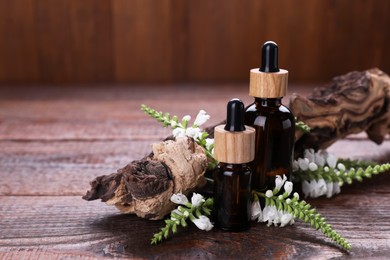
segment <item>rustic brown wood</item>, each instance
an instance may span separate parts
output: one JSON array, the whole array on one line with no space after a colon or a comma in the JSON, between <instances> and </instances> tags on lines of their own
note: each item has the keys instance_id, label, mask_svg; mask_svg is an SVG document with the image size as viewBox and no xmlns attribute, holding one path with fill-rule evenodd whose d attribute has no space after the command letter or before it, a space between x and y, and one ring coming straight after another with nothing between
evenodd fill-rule
<instances>
[{"instance_id":1,"label":"rustic brown wood","mask_svg":"<svg viewBox=\"0 0 390 260\"><path fill-rule=\"evenodd\" d=\"M152 0L121 0L117 1L112 1L113 13L113 28L115 79L118 82L169 82L180 77L179 72L183 72L179 69L176 73L177 63L181 64L180 67L184 67L184 63L180 60L183 38L183 33L181 29L183 25L182 14L183 9L177 10L184 4L178 3L178 5L171 0L164 0L156 2Z\"/></svg>"},{"instance_id":2,"label":"rustic brown wood","mask_svg":"<svg viewBox=\"0 0 390 260\"><path fill-rule=\"evenodd\" d=\"M120 214L116 209L98 201L88 202L81 199L90 179L96 176L109 173L135 159L141 158L151 150L150 144L169 135L153 120L149 119L139 111L139 104L145 103L158 109L182 116L188 114L195 116L201 107L211 114L213 121L209 125L215 124L225 116L226 101L236 96L249 102L253 98L247 97L247 86L223 86L151 88L146 91L144 87L120 88L103 88L92 91L82 88L66 88L58 87L30 89L8 88L0 89L0 258L81 258L85 259L123 257L143 259L156 258L254 258L291 258L295 259L318 258L386 258L390 253L390 203L389 199L390 175L384 174L354 185L342 187L342 193L333 199L319 198L310 201L335 229L347 238L353 247L351 253L344 252L316 231L301 222L287 228L269 228L261 224L255 224L249 231L242 233L228 233L216 229L209 232L198 231L195 227L180 230L177 235L157 246L149 246L149 238L163 226L163 221L150 221L131 215ZM390 158L390 143L387 138L379 147L360 133L334 144L329 149L338 155L359 158L379 159L387 163ZM309 93L311 89L289 87L290 92Z\"/></svg>"},{"instance_id":3,"label":"rustic brown wood","mask_svg":"<svg viewBox=\"0 0 390 260\"><path fill-rule=\"evenodd\" d=\"M39 54L37 50L38 46L37 40L37 36L32 28L35 26L35 0L30 0L8 1L0 1L0 38L3 40L0 40L0 82L36 82L39 78Z\"/></svg>"},{"instance_id":4,"label":"rustic brown wood","mask_svg":"<svg viewBox=\"0 0 390 260\"><path fill-rule=\"evenodd\" d=\"M191 138L182 137L175 140L167 140L152 144L152 153L140 160L136 160L128 164L123 168L114 173L97 177L91 183L91 188L83 198L86 200L93 200L100 199L110 205L114 205L123 213L128 213L135 214L140 217L153 220L162 219L175 208L170 199L173 194L181 193L187 196L197 188L203 186L206 182L204 177L208 164L207 156L202 148Z\"/></svg>"},{"instance_id":5,"label":"rustic brown wood","mask_svg":"<svg viewBox=\"0 0 390 260\"><path fill-rule=\"evenodd\" d=\"M389 52L390 38L387 26L390 22L390 2L386 0L358 1L352 0L337 1L285 0L248 0L244 2L235 0L194 1L162 0L157 2L149 0L113 0L101 1L87 0L83 1L71 0L48 1L42 0L0 0L0 83L25 83L38 82L42 83L91 82L151 82L216 81L225 82L231 80L248 81L248 69L259 66L261 44L267 40L275 40L280 45L280 66L290 70L290 81L323 81L346 72L375 66L390 72Z\"/></svg>"},{"instance_id":6,"label":"rustic brown wood","mask_svg":"<svg viewBox=\"0 0 390 260\"><path fill-rule=\"evenodd\" d=\"M311 95L307 97L295 95L291 98L290 107L295 116L309 125L312 130L307 134L298 133L300 138L296 141L295 150L296 154L302 154L303 150L308 148L321 149L325 149L338 140L344 138L350 134L354 134L365 131L369 139L378 144L382 143L385 137L389 135L390 131L390 77L385 73L377 69L366 70L368 71L357 72L353 72L340 76L336 77L325 87L315 89Z\"/></svg>"}]
</instances>

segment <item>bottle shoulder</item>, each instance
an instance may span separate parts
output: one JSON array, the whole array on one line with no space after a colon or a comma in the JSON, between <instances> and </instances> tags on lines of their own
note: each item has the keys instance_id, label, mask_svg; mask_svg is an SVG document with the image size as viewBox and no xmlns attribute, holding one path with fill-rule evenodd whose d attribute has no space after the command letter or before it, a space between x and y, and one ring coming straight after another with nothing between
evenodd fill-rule
<instances>
[{"instance_id":1,"label":"bottle shoulder","mask_svg":"<svg viewBox=\"0 0 390 260\"><path fill-rule=\"evenodd\" d=\"M292 113L288 107L282 104L282 105L275 107L262 107L258 106L254 103L250 105L245 109L246 116L253 117L261 116L266 117L270 116L274 117L278 117L279 116L283 118L283 120L290 119L291 121L295 121L294 115Z\"/></svg>"},{"instance_id":2,"label":"bottle shoulder","mask_svg":"<svg viewBox=\"0 0 390 260\"><path fill-rule=\"evenodd\" d=\"M243 172L250 171L251 171L250 165L245 163L241 164L236 164L222 163L220 162L217 167L220 171L236 172L245 171Z\"/></svg>"}]
</instances>

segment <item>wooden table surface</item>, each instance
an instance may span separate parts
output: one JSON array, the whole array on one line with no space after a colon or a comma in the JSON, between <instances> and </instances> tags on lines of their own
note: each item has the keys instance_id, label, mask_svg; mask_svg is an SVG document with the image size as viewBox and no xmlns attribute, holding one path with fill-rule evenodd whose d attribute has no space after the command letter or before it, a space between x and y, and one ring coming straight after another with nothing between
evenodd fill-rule
<instances>
[{"instance_id":1,"label":"wooden table surface","mask_svg":"<svg viewBox=\"0 0 390 260\"><path fill-rule=\"evenodd\" d=\"M226 102L233 97L241 98L247 105L251 101L245 85L228 85L212 86L183 85L176 86L100 86L93 88L70 86L23 87L3 86L0 90L0 259L89 258L124 257L142 259L170 259L271 258L317 259L338 258L390 258L390 174L382 174L364 182L343 187L341 194L331 199L322 198L309 200L337 231L353 245L350 253L345 252L321 234L300 221L286 228L268 227L263 224L254 225L250 230L240 233L229 233L214 229L208 233L192 227L180 231L177 235L157 246L149 246L151 235L164 225L162 221L149 221L130 215L122 215L114 208L98 201L88 202L81 199L89 187L89 182L97 176L111 173L135 159L139 159L149 153L151 143L156 142L168 135L169 131L139 111L139 106L144 103L157 109L181 116L189 114L195 117L200 108L206 110L212 117L208 126L218 122L225 117ZM366 139L364 134L352 136L333 145L329 150L340 156L390 161L390 143L388 139L379 147ZM308 93L311 89L292 85L290 92Z\"/></svg>"}]
</instances>

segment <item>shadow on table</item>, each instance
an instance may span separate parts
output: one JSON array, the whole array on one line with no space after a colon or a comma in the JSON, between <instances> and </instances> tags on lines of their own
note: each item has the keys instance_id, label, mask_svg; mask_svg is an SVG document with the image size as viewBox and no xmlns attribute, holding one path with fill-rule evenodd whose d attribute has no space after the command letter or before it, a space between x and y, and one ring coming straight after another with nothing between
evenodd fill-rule
<instances>
[{"instance_id":1,"label":"shadow on table","mask_svg":"<svg viewBox=\"0 0 390 260\"><path fill-rule=\"evenodd\" d=\"M115 257L125 257L167 259L219 258L223 257L232 258L252 258L264 257L279 258L321 256L341 256L346 253L327 239L318 231L308 228L308 225L300 222L293 226L283 228L275 227L268 227L264 224L254 224L250 230L242 232L227 232L216 229L207 232L198 230L192 223L186 228L178 228L178 233L157 245L150 245L150 239L154 233L164 226L164 221L151 221L139 218L135 216L123 214L105 217L95 221L92 225L97 232L104 232L105 238L93 246L92 250L99 255Z\"/></svg>"}]
</instances>

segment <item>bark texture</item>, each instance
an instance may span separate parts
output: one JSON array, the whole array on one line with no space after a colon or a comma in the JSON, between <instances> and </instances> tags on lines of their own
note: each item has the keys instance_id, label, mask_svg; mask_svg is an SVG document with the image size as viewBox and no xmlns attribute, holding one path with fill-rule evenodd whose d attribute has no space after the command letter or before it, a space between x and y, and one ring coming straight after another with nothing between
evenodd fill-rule
<instances>
[{"instance_id":1,"label":"bark texture","mask_svg":"<svg viewBox=\"0 0 390 260\"><path fill-rule=\"evenodd\" d=\"M298 133L297 140L295 147L295 154L300 155L304 149L308 148L321 149L325 149L338 140L344 138L348 135L365 131L369 139L380 145L386 136L390 133L390 79L388 75L379 69L370 69L370 70L359 72L353 72L340 76L334 78L327 86L315 89L312 94L306 97L294 94L290 101L290 107L293 113L298 119L308 124L311 128L311 132L306 134Z\"/></svg>"},{"instance_id":2,"label":"bark texture","mask_svg":"<svg viewBox=\"0 0 390 260\"><path fill-rule=\"evenodd\" d=\"M170 139L157 144L152 144L152 154L138 161L134 161L123 168L114 173L107 176L100 176L91 182L91 189L82 199L89 200L100 199L110 205L115 205L122 213L133 213L140 217L150 219L161 219L173 209L174 205L170 200L172 194L180 192L187 195L197 187L201 186L205 183L204 174L207 168L207 157L202 147L195 143L192 138L179 138L175 141Z\"/></svg>"}]
</instances>

